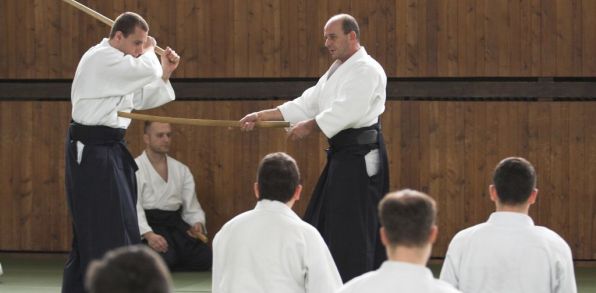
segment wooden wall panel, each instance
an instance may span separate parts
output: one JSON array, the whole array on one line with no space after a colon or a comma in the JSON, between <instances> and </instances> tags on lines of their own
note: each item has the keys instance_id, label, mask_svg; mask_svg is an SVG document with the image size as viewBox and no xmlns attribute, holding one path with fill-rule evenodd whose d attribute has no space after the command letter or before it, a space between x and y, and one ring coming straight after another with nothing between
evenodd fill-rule
<instances>
[{"instance_id":1,"label":"wooden wall panel","mask_svg":"<svg viewBox=\"0 0 596 293\"><path fill-rule=\"evenodd\" d=\"M596 14L596 4L590 0L533 0L491 1L487 0L435 1L392 0L356 1L332 0L318 1L262 0L246 1L232 0L212 1L206 0L176 1L166 6L158 0L83 0L82 2L111 18L126 10L137 11L146 17L160 45L172 47L182 55L183 62L174 77L181 78L209 78L318 77L329 67L330 61L322 36L323 25L331 15L341 12L351 13L359 20L362 32L362 43L370 54L380 62L391 77L558 76L594 76L596 72L596 58L593 53L596 49L596 25L592 16ZM71 78L82 53L109 33L108 27L62 2L5 0L1 5L0 54L0 79L52 79Z\"/></svg>"},{"instance_id":2,"label":"wooden wall panel","mask_svg":"<svg viewBox=\"0 0 596 293\"><path fill-rule=\"evenodd\" d=\"M596 260L596 226L594 221L596 194L596 102L500 101L485 102L461 101L389 101L383 119L383 127L389 152L392 189L413 188L427 192L438 201L440 234L433 256L443 257L450 239L457 231L485 220L494 208L487 191L493 168L502 158L513 155L526 157L535 164L538 174L539 200L530 212L537 224L546 226L556 231L568 241L577 260ZM0 241L0 250L51 251L67 251L70 246L70 225L64 191L63 158L64 137L70 114L70 103L65 101L0 101ZM207 214L208 228L212 235L230 218L253 207L256 203L251 190L258 162L264 154L284 150L296 158L301 169L305 188L302 199L294 209L302 215L325 161L326 140L321 136L314 136L300 142L286 141L284 130L266 129L244 134L236 129L175 126L172 155L190 166L196 179L198 196ZM183 117L197 117L217 119L238 119L245 113L277 105L280 101L179 101L149 112L154 114ZM133 121L127 135L130 149L135 156L142 151L142 122Z\"/></svg>"}]
</instances>

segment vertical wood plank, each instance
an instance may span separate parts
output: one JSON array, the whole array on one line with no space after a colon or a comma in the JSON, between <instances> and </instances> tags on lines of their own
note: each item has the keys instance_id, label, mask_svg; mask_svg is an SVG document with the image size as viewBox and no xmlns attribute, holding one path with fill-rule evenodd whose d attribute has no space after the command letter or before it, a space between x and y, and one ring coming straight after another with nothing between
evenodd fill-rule
<instances>
[{"instance_id":1,"label":"vertical wood plank","mask_svg":"<svg viewBox=\"0 0 596 293\"><path fill-rule=\"evenodd\" d=\"M234 47L238 49L234 55L234 76L248 76L248 58L249 54L248 43L248 2L241 0L234 0Z\"/></svg>"},{"instance_id":2,"label":"vertical wood plank","mask_svg":"<svg viewBox=\"0 0 596 293\"><path fill-rule=\"evenodd\" d=\"M556 66L558 57L556 54L557 32L557 25L556 21L557 17L557 9L555 0L543 0L541 10L541 76L554 76L556 73Z\"/></svg>"},{"instance_id":3,"label":"vertical wood plank","mask_svg":"<svg viewBox=\"0 0 596 293\"><path fill-rule=\"evenodd\" d=\"M573 51L574 46L573 44L575 33L573 29L574 15L574 1L558 1L555 3L556 11L556 47L555 45L556 53L556 75L561 76L569 76L573 75L574 68Z\"/></svg>"},{"instance_id":4,"label":"vertical wood plank","mask_svg":"<svg viewBox=\"0 0 596 293\"><path fill-rule=\"evenodd\" d=\"M596 28L596 20L593 16L596 11L596 1L584 0L582 2L582 8L583 14L581 18L583 23L582 58L582 76L596 76L596 55L593 53L596 52L596 38L594 38L594 28Z\"/></svg>"}]
</instances>

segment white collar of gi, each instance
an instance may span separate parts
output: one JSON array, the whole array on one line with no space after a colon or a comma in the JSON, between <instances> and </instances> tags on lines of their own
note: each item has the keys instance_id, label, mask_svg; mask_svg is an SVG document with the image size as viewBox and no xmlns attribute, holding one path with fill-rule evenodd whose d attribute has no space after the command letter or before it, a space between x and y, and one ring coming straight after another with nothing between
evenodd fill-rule
<instances>
[{"instance_id":1,"label":"white collar of gi","mask_svg":"<svg viewBox=\"0 0 596 293\"><path fill-rule=\"evenodd\" d=\"M504 211L500 212L493 212L490 216L487 222L493 224L501 226L534 226L533 219L529 216L525 214L514 212L507 212Z\"/></svg>"},{"instance_id":2,"label":"white collar of gi","mask_svg":"<svg viewBox=\"0 0 596 293\"><path fill-rule=\"evenodd\" d=\"M339 68L346 68L350 64L356 62L355 60L361 59L362 58L367 55L366 49L362 46L349 58L343 64L341 60L337 59L330 67L326 74L328 80L329 79L330 79Z\"/></svg>"},{"instance_id":3,"label":"white collar of gi","mask_svg":"<svg viewBox=\"0 0 596 293\"><path fill-rule=\"evenodd\" d=\"M343 64L345 68L346 64L350 64L363 57L367 55L367 53L363 45L358 50L343 63L342 62L341 60L337 59L335 61L329 68L338 67Z\"/></svg>"},{"instance_id":4,"label":"white collar of gi","mask_svg":"<svg viewBox=\"0 0 596 293\"><path fill-rule=\"evenodd\" d=\"M255 209L256 210L270 211L284 214L293 218L300 219L293 210L284 203L283 203L279 201L266 199L262 199L257 202Z\"/></svg>"},{"instance_id":5,"label":"white collar of gi","mask_svg":"<svg viewBox=\"0 0 596 293\"><path fill-rule=\"evenodd\" d=\"M396 261L386 260L381 264L380 270L392 272L394 273L397 272L403 273L404 272L409 272L426 277L430 278L430 279L434 278L432 272L427 267L415 264L400 261Z\"/></svg>"}]
</instances>

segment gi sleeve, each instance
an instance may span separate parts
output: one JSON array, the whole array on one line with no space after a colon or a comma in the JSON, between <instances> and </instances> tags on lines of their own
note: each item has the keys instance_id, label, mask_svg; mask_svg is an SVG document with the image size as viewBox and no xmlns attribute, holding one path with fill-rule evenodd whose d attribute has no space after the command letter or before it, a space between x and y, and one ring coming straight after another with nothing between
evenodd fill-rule
<instances>
[{"instance_id":1,"label":"gi sleeve","mask_svg":"<svg viewBox=\"0 0 596 293\"><path fill-rule=\"evenodd\" d=\"M159 78L135 92L133 99L133 105L134 109L141 110L155 108L174 100L175 100L175 93L173 89L169 80L165 81L161 78Z\"/></svg>"},{"instance_id":2,"label":"gi sleeve","mask_svg":"<svg viewBox=\"0 0 596 293\"><path fill-rule=\"evenodd\" d=\"M183 207L182 216L183 220L191 226L198 222L203 225L204 232L206 232L205 227L206 220L205 218L205 214L201 206L196 197L195 184L194 179L188 167L184 166L183 177L182 181L183 185L182 189L182 195Z\"/></svg>"},{"instance_id":3,"label":"gi sleeve","mask_svg":"<svg viewBox=\"0 0 596 293\"><path fill-rule=\"evenodd\" d=\"M82 99L102 98L127 95L136 92L144 87L161 78L163 71L160 63L153 51L147 52L137 58L107 49L103 49L83 61L85 65L81 67L79 82L76 88L73 88L73 94Z\"/></svg>"},{"instance_id":4,"label":"gi sleeve","mask_svg":"<svg viewBox=\"0 0 596 293\"><path fill-rule=\"evenodd\" d=\"M141 237L145 233L153 231L152 230L148 223L142 204L144 200L144 192L146 184L143 176L140 171L137 171L136 174L137 187L138 191L137 198L137 214L140 233Z\"/></svg>"},{"instance_id":5,"label":"gi sleeve","mask_svg":"<svg viewBox=\"0 0 596 293\"><path fill-rule=\"evenodd\" d=\"M225 224L220 231L216 234L213 240L213 252L212 275L212 288L211 293L218 293L223 291L221 287L222 278L225 260L226 255L223 252L224 248L223 247L225 240L220 239L224 233L221 232L225 230Z\"/></svg>"},{"instance_id":6,"label":"gi sleeve","mask_svg":"<svg viewBox=\"0 0 596 293\"><path fill-rule=\"evenodd\" d=\"M305 280L305 284L306 292L319 293L336 292L342 285L342 281L334 261L326 244L318 232L313 227L305 236L307 242L306 247L305 258L307 273Z\"/></svg>"},{"instance_id":7,"label":"gi sleeve","mask_svg":"<svg viewBox=\"0 0 596 293\"><path fill-rule=\"evenodd\" d=\"M291 101L289 101L277 107L280 111L285 121L295 124L302 121L314 118L318 111L318 105L317 100L318 92L317 85L305 90L301 96Z\"/></svg>"},{"instance_id":8,"label":"gi sleeve","mask_svg":"<svg viewBox=\"0 0 596 293\"><path fill-rule=\"evenodd\" d=\"M559 293L567 292L572 293L577 293L577 286L575 278L574 269L571 250L567 243L561 238L561 250L559 254L560 257L556 260L555 267L555 274L556 274L554 287L554 292Z\"/></svg>"},{"instance_id":9,"label":"gi sleeve","mask_svg":"<svg viewBox=\"0 0 596 293\"><path fill-rule=\"evenodd\" d=\"M458 273L459 269L458 260L459 259L457 251L458 249L454 243L456 239L457 235L456 235L450 244L448 248L442 268L440 274L440 279L452 285L456 288L459 288L459 282Z\"/></svg>"}]
</instances>

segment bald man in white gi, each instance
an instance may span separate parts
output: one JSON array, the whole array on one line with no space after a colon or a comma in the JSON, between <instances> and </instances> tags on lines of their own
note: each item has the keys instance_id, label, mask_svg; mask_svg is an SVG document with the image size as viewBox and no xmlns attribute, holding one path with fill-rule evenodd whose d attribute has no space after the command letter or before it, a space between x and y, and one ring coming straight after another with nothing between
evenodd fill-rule
<instances>
[{"instance_id":1,"label":"bald man in white gi","mask_svg":"<svg viewBox=\"0 0 596 293\"><path fill-rule=\"evenodd\" d=\"M524 158L512 157L503 160L497 166L493 175L493 183L489 188L490 199L495 203L496 211L491 214L487 222L471 227L459 232L450 243L442 269L440 278L452 284L464 293L524 293L531 292L554 293L577 293L571 249L559 235L546 227L536 226L528 214L530 206L535 203L538 192L536 188L536 173L533 166Z\"/></svg>"},{"instance_id":2,"label":"bald man in white gi","mask_svg":"<svg viewBox=\"0 0 596 293\"><path fill-rule=\"evenodd\" d=\"M293 123L289 133L290 139L301 139L311 134L322 132L328 138L327 163L316 186L303 219L316 227L327 243L344 281L376 268L387 257L378 236L377 205L382 196L388 192L389 182L387 156L380 125L380 115L384 112L385 106L387 77L381 65L371 57L360 43L360 30L357 22L351 15L341 14L330 18L323 29L325 45L334 61L330 68L318 81L316 85L306 90L301 96L278 107L248 114L240 122L243 130L252 130L256 121L283 120Z\"/></svg>"}]
</instances>

